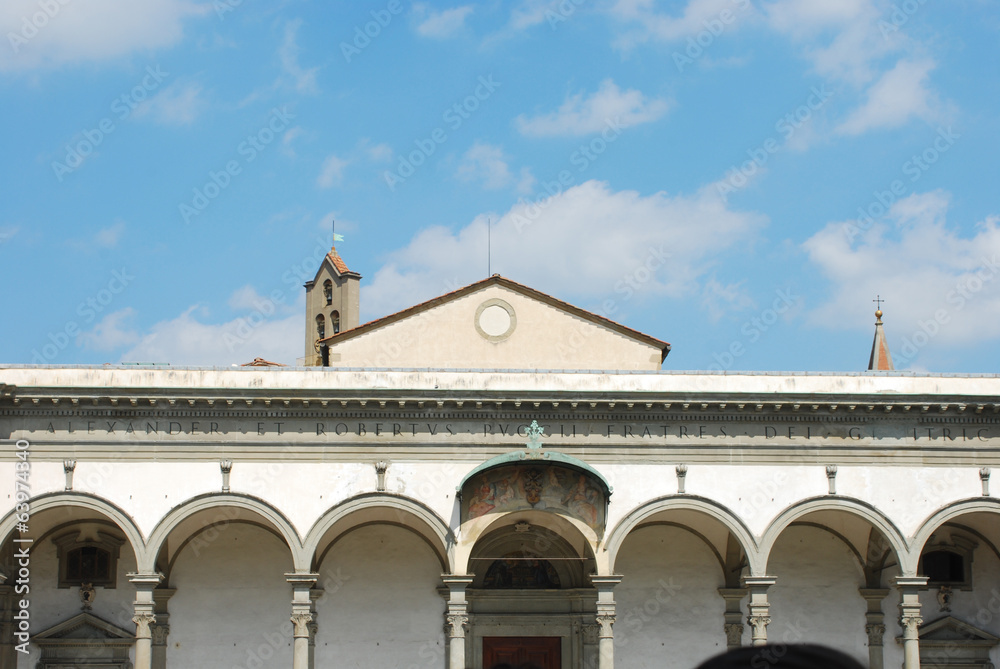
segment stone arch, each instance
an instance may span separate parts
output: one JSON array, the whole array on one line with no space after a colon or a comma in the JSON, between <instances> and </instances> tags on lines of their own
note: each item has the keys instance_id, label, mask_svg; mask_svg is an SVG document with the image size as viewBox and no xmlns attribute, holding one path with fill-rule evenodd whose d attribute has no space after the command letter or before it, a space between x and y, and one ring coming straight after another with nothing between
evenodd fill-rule
<instances>
[{"instance_id":1,"label":"stone arch","mask_svg":"<svg viewBox=\"0 0 1000 669\"><path fill-rule=\"evenodd\" d=\"M296 571L307 571L309 565L304 553L299 535L291 523L279 510L262 500L248 495L228 493L209 493L192 498L170 510L158 524L151 534L147 545L148 549L140 566L140 571L150 573L155 571L157 557L166 539L183 521L200 512L215 508L233 507L253 512L265 520L282 538L290 550L292 561Z\"/></svg>"},{"instance_id":2,"label":"stone arch","mask_svg":"<svg viewBox=\"0 0 1000 669\"><path fill-rule=\"evenodd\" d=\"M805 499L791 505L776 516L767 527L759 542L761 575L765 575L772 548L784 530L794 522L812 513L823 511L833 511L842 512L860 518L879 531L888 541L904 575L907 571L909 549L904 537L893 521L872 505L858 499L835 496L825 496Z\"/></svg>"},{"instance_id":3,"label":"stone arch","mask_svg":"<svg viewBox=\"0 0 1000 669\"><path fill-rule=\"evenodd\" d=\"M73 506L89 510L107 517L126 535L139 565L146 554L147 545L142 533L130 515L112 502L88 493L74 492L63 492L43 494L30 500L32 515L46 510L66 506ZM16 510L11 510L0 522L0 545L5 544L14 531L17 523Z\"/></svg>"},{"instance_id":4,"label":"stone arch","mask_svg":"<svg viewBox=\"0 0 1000 669\"><path fill-rule=\"evenodd\" d=\"M909 550L907 558L907 570L904 574L909 576L916 575L920 557L924 547L931 535L943 525L960 517L972 513L991 513L1000 514L1000 500L992 497L978 497L959 500L946 505L935 512L922 523L912 537L909 543Z\"/></svg>"},{"instance_id":5,"label":"stone arch","mask_svg":"<svg viewBox=\"0 0 1000 669\"><path fill-rule=\"evenodd\" d=\"M610 574L597 557L598 538L594 530L580 520L567 515L541 510L530 509L510 511L498 514L492 514L468 521L461 528L462 541L455 555L455 565L456 573L470 573L470 559L480 540L495 531L523 520L540 527L574 544L572 539L577 540L594 559L598 576Z\"/></svg>"},{"instance_id":6,"label":"stone arch","mask_svg":"<svg viewBox=\"0 0 1000 669\"><path fill-rule=\"evenodd\" d=\"M378 522L403 526L419 535L430 547L441 563L443 573L450 573L452 568L452 555L455 542L454 536L447 524L431 509L418 501L404 496L384 493L365 493L350 498L331 508L319 518L309 531L303 544L304 565L310 569L315 570L321 557L317 552L323 540L332 529L337 529L338 536L362 525Z\"/></svg>"},{"instance_id":7,"label":"stone arch","mask_svg":"<svg viewBox=\"0 0 1000 669\"><path fill-rule=\"evenodd\" d=\"M613 573L619 550L630 532L655 515L665 511L676 510L688 510L701 513L717 521L726 527L742 548L747 558L751 574L755 575L764 574L764 565L760 560L757 542L747 527L739 517L728 508L710 499L692 495L685 494L666 496L651 500L635 508L623 517L609 535L602 552L607 554L608 573Z\"/></svg>"}]
</instances>

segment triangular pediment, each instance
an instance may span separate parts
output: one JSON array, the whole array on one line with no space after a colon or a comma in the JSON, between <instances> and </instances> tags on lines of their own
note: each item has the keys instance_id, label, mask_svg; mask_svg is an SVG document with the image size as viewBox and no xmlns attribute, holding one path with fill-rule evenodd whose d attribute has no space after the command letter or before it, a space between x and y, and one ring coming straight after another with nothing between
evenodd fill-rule
<instances>
[{"instance_id":1,"label":"triangular pediment","mask_svg":"<svg viewBox=\"0 0 1000 669\"><path fill-rule=\"evenodd\" d=\"M508 279L497 275L396 313L339 333L320 342L329 348L332 366L413 368L622 370L639 371L657 371L671 347L667 343Z\"/></svg>"},{"instance_id":2,"label":"triangular pediment","mask_svg":"<svg viewBox=\"0 0 1000 669\"><path fill-rule=\"evenodd\" d=\"M83 612L44 631L32 636L32 641L39 642L60 640L117 639L128 641L134 640L134 634L118 627L90 613Z\"/></svg>"},{"instance_id":3,"label":"triangular pediment","mask_svg":"<svg viewBox=\"0 0 1000 669\"><path fill-rule=\"evenodd\" d=\"M950 642L954 641L973 642L982 642L987 644L994 645L1000 642L1000 638L951 616L946 616L919 627L919 638L921 642Z\"/></svg>"}]
</instances>

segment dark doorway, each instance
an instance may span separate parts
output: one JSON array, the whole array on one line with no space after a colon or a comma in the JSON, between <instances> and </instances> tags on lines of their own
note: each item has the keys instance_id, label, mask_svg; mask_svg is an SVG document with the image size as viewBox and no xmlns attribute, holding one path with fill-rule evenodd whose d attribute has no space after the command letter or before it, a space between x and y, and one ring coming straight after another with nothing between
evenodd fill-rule
<instances>
[{"instance_id":1,"label":"dark doorway","mask_svg":"<svg viewBox=\"0 0 1000 669\"><path fill-rule=\"evenodd\" d=\"M493 669L496 665L507 664L515 669L524 664L536 665L540 669L561 669L561 637L483 637L483 669Z\"/></svg>"}]
</instances>

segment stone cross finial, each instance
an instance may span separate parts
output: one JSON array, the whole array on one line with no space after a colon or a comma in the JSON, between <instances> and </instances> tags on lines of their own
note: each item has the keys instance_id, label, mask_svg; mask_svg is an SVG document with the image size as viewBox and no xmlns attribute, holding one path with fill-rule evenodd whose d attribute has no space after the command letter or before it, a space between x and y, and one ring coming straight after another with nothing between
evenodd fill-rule
<instances>
[{"instance_id":1,"label":"stone cross finial","mask_svg":"<svg viewBox=\"0 0 1000 669\"><path fill-rule=\"evenodd\" d=\"M544 432L544 428L538 425L537 420L533 420L526 431L529 438L527 446L528 457L532 459L536 459L541 457L541 446L540 439Z\"/></svg>"}]
</instances>

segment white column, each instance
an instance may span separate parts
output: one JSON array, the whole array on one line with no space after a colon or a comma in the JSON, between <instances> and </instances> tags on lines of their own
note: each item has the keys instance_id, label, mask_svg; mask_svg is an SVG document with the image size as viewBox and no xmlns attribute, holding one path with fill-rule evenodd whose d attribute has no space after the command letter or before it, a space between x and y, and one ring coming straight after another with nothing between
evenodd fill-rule
<instances>
[{"instance_id":1,"label":"white column","mask_svg":"<svg viewBox=\"0 0 1000 669\"><path fill-rule=\"evenodd\" d=\"M286 573L285 577L293 589L291 621L293 625L293 669L308 669L309 664L310 624L313 620L311 590L319 578L319 574L309 573Z\"/></svg>"},{"instance_id":2,"label":"white column","mask_svg":"<svg viewBox=\"0 0 1000 669\"><path fill-rule=\"evenodd\" d=\"M776 583L776 578L772 576L747 576L742 579L745 588L749 591L748 614L747 622L751 625L752 639L752 646L762 646L767 644L767 627L771 621L769 613L769 604L767 594L768 588Z\"/></svg>"},{"instance_id":3,"label":"white column","mask_svg":"<svg viewBox=\"0 0 1000 669\"><path fill-rule=\"evenodd\" d=\"M589 577L597 590L596 619L599 626L598 637L598 669L614 669L614 649L613 626L616 619L616 605L613 595L614 587L622 581L622 575L616 575L602 576L592 575Z\"/></svg>"},{"instance_id":4,"label":"white column","mask_svg":"<svg viewBox=\"0 0 1000 669\"><path fill-rule=\"evenodd\" d=\"M903 632L902 640L904 656L903 669L920 669L919 644L919 633L918 629L922 622L919 594L920 589L926 586L927 577L896 577L895 582L900 591L901 598L899 606L900 616L900 622Z\"/></svg>"},{"instance_id":5,"label":"white column","mask_svg":"<svg viewBox=\"0 0 1000 669\"><path fill-rule=\"evenodd\" d=\"M136 586L136 598L134 604L134 615L132 620L136 624L135 657L134 669L152 669L152 644L151 627L156 620L154 612L155 605L153 591L163 578L161 573L148 574L130 573L127 578Z\"/></svg>"},{"instance_id":6,"label":"white column","mask_svg":"<svg viewBox=\"0 0 1000 669\"><path fill-rule=\"evenodd\" d=\"M457 575L445 574L441 577L448 590L448 596L445 628L449 640L448 647L448 669L466 669L466 653L465 634L469 623L468 612L468 603L466 597L466 589L472 582L474 578L470 575Z\"/></svg>"}]
</instances>

